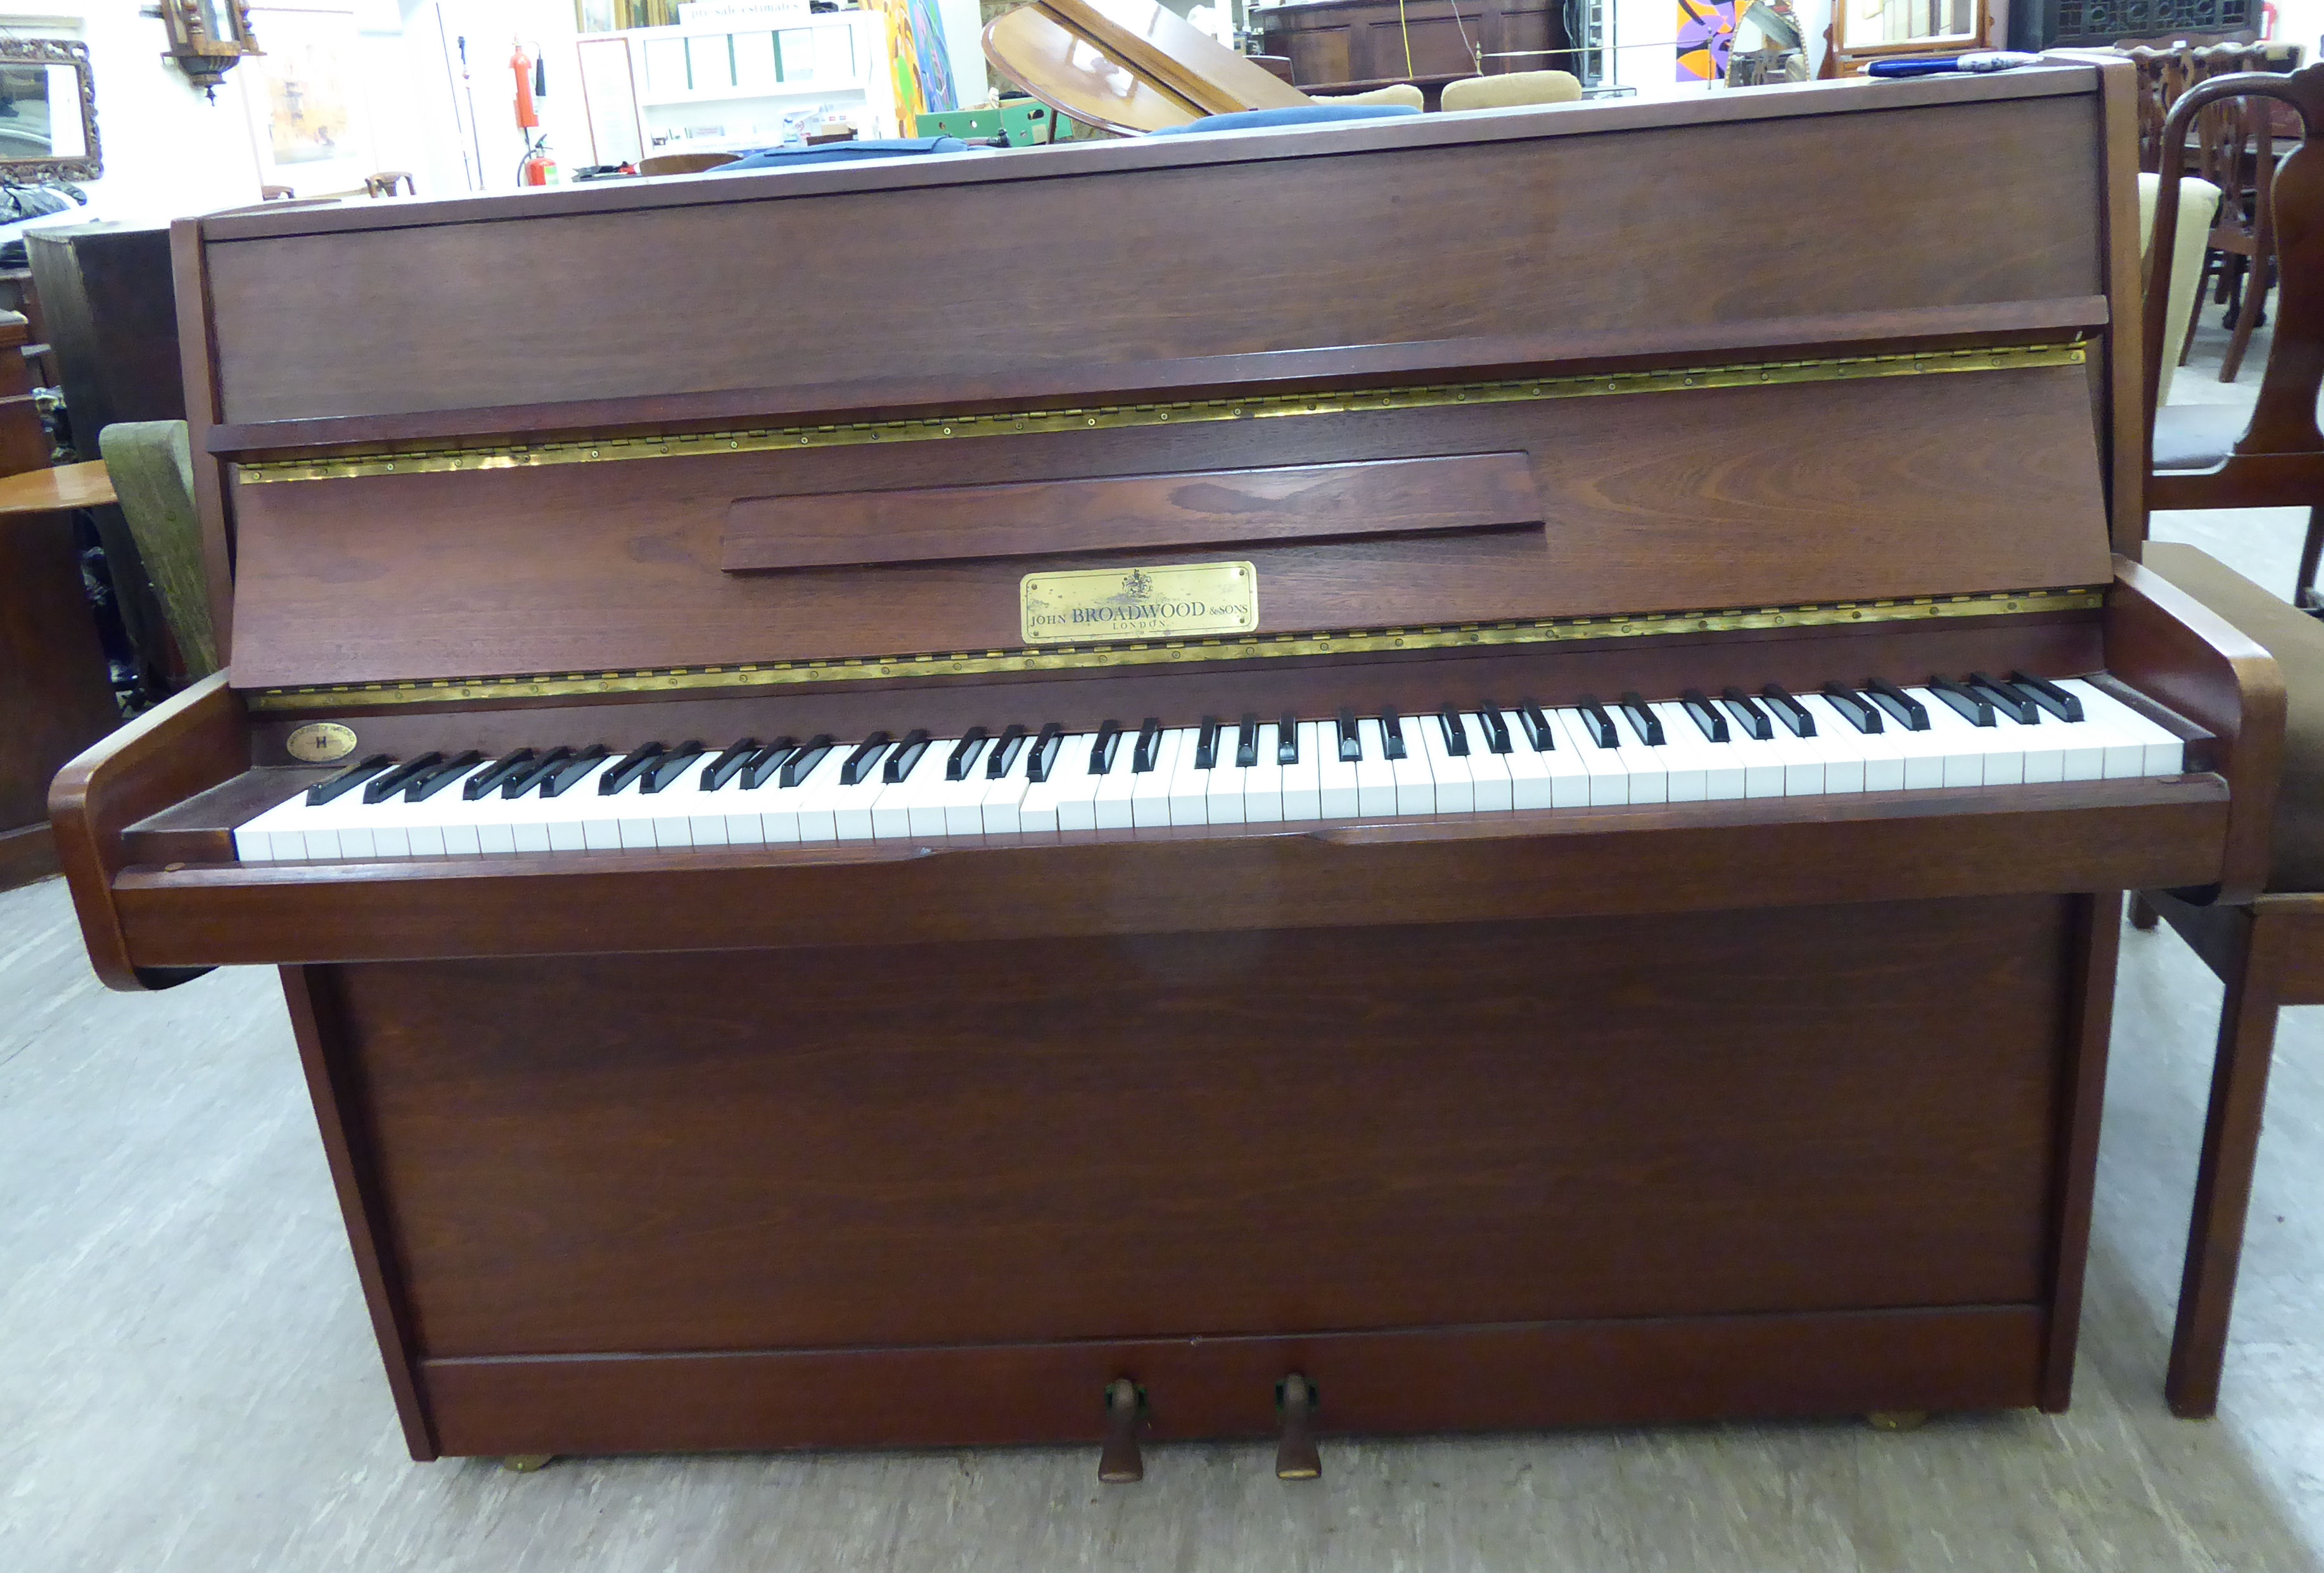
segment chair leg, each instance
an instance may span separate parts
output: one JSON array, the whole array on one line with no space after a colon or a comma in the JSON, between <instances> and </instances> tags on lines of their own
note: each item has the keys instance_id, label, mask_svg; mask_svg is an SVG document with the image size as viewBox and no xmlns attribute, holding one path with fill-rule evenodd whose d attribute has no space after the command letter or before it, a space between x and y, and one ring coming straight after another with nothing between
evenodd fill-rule
<instances>
[{"instance_id":1,"label":"chair leg","mask_svg":"<svg viewBox=\"0 0 2324 1573\"><path fill-rule=\"evenodd\" d=\"M2304 610L2316 611L2319 605L2315 584L2320 557L2324 557L2324 505L2311 508L2301 556L2292 604Z\"/></svg>"},{"instance_id":2,"label":"chair leg","mask_svg":"<svg viewBox=\"0 0 2324 1573\"><path fill-rule=\"evenodd\" d=\"M2193 295L2177 363L2182 366L2189 361L2200 316L2200 308L2206 290L2215 267L2222 258L2222 254L2215 251L2206 250L2201 271Z\"/></svg>"},{"instance_id":3,"label":"chair leg","mask_svg":"<svg viewBox=\"0 0 2324 1573\"><path fill-rule=\"evenodd\" d=\"M2247 265L2241 281L2240 299L2233 327L2230 345L2223 362L2219 380L2230 383L2236 380L2260 316L2267 291L2267 277L2264 268Z\"/></svg>"},{"instance_id":4,"label":"chair leg","mask_svg":"<svg viewBox=\"0 0 2324 1573\"><path fill-rule=\"evenodd\" d=\"M2130 924L2136 930L2152 931L2159 924L2159 913L2140 893L2134 891L2127 894L2127 914Z\"/></svg>"},{"instance_id":5,"label":"chair leg","mask_svg":"<svg viewBox=\"0 0 2324 1573\"><path fill-rule=\"evenodd\" d=\"M2223 972L2226 992L2165 1394L2172 1412L2186 1418L2208 1418L2216 1409L2278 1010L2275 936L2265 919L2248 910L2241 914Z\"/></svg>"}]
</instances>

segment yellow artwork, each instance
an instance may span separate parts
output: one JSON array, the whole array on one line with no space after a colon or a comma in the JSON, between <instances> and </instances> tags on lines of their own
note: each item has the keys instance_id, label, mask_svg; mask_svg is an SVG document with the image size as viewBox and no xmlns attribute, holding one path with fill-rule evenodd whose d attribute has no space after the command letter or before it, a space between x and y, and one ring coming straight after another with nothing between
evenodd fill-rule
<instances>
[{"instance_id":1,"label":"yellow artwork","mask_svg":"<svg viewBox=\"0 0 2324 1573\"><path fill-rule=\"evenodd\" d=\"M333 39L315 38L281 42L269 36L269 52L247 62L259 68L265 80L269 139L272 161L277 165L328 162L349 155L352 125L346 64Z\"/></svg>"}]
</instances>

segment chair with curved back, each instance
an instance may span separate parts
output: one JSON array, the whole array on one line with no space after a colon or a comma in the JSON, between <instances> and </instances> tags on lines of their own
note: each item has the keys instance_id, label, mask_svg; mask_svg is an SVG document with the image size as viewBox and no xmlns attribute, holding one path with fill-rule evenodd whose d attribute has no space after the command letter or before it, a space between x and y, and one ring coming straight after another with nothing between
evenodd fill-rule
<instances>
[{"instance_id":1,"label":"chair with curved back","mask_svg":"<svg viewBox=\"0 0 2324 1573\"><path fill-rule=\"evenodd\" d=\"M2324 379L2324 65L2285 77L2262 71L2214 78L2190 88L2173 106L2162 133L2163 163L2144 316L2144 393L2153 463L2147 494L2150 508L2233 508L2305 503L2312 509L2300 584L2312 581L2324 510L2324 437L2315 419L2319 381ZM2204 892L2144 892L2133 901L2134 922L2144 928L2164 916L2224 981L2224 1001L2165 1394L2179 1415L2207 1416L2216 1409L2278 1007L2324 1002L2324 625L2190 547L2149 543L2144 564L2270 651L2282 672L2286 714L2267 888L2246 906L2207 902ZM2157 408L2172 247L2188 133L2196 117L2217 102L2242 97L2283 101L2296 108L2310 135L2276 172L2268 201L2283 265L2274 337L2256 408L2238 437L2206 406Z\"/></svg>"}]
</instances>

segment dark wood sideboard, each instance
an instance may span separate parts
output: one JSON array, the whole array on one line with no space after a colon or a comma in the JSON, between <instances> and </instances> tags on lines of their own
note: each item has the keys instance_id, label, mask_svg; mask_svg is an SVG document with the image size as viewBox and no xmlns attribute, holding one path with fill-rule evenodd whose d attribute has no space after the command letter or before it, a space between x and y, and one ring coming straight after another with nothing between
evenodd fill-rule
<instances>
[{"instance_id":1,"label":"dark wood sideboard","mask_svg":"<svg viewBox=\"0 0 2324 1573\"><path fill-rule=\"evenodd\" d=\"M1401 10L1396 0L1306 0L1259 12L1267 53L1289 57L1294 84L1305 90L1364 89L1401 81L1421 86L1432 109L1445 82L1481 74L1542 69L1574 69L1562 8L1541 0L1406 0Z\"/></svg>"}]
</instances>

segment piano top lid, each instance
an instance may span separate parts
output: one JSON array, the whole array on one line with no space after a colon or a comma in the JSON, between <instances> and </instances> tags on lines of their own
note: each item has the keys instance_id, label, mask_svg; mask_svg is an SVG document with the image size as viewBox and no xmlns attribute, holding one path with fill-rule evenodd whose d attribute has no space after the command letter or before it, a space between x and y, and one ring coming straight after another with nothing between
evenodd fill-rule
<instances>
[{"instance_id":1,"label":"piano top lid","mask_svg":"<svg viewBox=\"0 0 2324 1573\"><path fill-rule=\"evenodd\" d=\"M594 669L654 684L851 664L1014 658L1020 579L1111 563L1252 562L1259 589L1255 638L1280 644L1367 628L1518 630L1598 620L1927 597L1945 608L2104 582L2107 522L2086 342L2109 325L2108 143L2097 70L2077 66L1975 80L1770 88L1676 104L1595 106L555 193L199 221L181 230L181 288L203 305L215 433L238 546L234 677L245 689L417 685L442 698ZM1796 198L1780 216L1735 223L1734 169L1796 170ZM791 541L824 496L856 533ZM1388 498L1409 528L1356 519ZM1415 499L1417 474L1452 477L1451 491ZM977 521L947 557L947 519Z\"/></svg>"}]
</instances>

